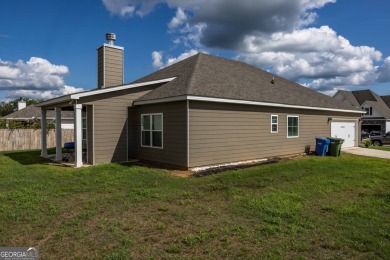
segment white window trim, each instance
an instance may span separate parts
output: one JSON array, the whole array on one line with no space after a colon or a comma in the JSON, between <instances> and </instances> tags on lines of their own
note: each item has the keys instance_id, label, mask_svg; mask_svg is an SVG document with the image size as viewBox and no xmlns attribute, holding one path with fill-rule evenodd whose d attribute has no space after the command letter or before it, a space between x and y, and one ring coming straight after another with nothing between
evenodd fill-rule
<instances>
[{"instance_id":1,"label":"white window trim","mask_svg":"<svg viewBox=\"0 0 390 260\"><path fill-rule=\"evenodd\" d=\"M163 149L164 144L163 139L163 131L164 127L163 126L164 124L163 113L149 113L145 114L141 114L141 122L140 120L141 126L141 133L140 135L141 147L151 148L158 149ZM149 115L150 117L150 126L152 129L152 116L155 115L161 115L161 120L162 124L161 128L163 129L159 130L151 130L153 129L147 130L143 130L142 120L143 116L147 116ZM153 146L152 145L152 136L153 138L152 132L155 131L161 131L162 135L162 141L161 139L162 145L161 147ZM151 145L149 146L143 145L142 142L142 131L150 131L151 133L150 137L151 139L150 141Z\"/></svg>"},{"instance_id":2,"label":"white window trim","mask_svg":"<svg viewBox=\"0 0 390 260\"><path fill-rule=\"evenodd\" d=\"M271 119L270 117L271 121L271 133L278 133L279 127L278 126L279 120L278 119L278 115L271 115ZM277 130L278 131L273 131L272 128L272 126L275 124L276 124ZM277 121L278 122L274 123L272 122L272 118L275 117L276 117Z\"/></svg>"},{"instance_id":3,"label":"white window trim","mask_svg":"<svg viewBox=\"0 0 390 260\"><path fill-rule=\"evenodd\" d=\"M293 115L288 115L287 118L287 130L286 128L287 132L287 138L297 138L299 137L300 127L299 116ZM298 132L297 136L289 136L288 133L288 126L289 128L288 124L289 118L293 118L294 117L298 118Z\"/></svg>"}]
</instances>

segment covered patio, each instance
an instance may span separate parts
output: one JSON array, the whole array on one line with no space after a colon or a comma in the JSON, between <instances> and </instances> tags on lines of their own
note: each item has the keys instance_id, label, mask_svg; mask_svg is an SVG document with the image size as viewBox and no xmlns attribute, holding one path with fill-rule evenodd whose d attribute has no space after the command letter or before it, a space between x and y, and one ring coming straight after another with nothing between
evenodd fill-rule
<instances>
[{"instance_id":1,"label":"covered patio","mask_svg":"<svg viewBox=\"0 0 390 260\"><path fill-rule=\"evenodd\" d=\"M83 129L86 129L86 122L82 122L86 119L85 107L83 112L83 104L77 104L61 103L63 104L58 104L54 107L42 107L41 127L42 131L41 144L41 156L46 158L53 159L58 162L62 163L66 163L68 166L71 162L74 167L80 167L88 161L83 159L83 150L85 151L87 148L87 141L86 130L83 134ZM55 156L48 154L47 139L47 111L53 109L54 109L55 113L55 129L61 129L61 115L63 110L68 111L73 111L74 115L74 156L74 160L70 160L67 162L63 161L67 154L63 154L63 148L62 131L56 131L55 142L56 151Z\"/></svg>"}]
</instances>

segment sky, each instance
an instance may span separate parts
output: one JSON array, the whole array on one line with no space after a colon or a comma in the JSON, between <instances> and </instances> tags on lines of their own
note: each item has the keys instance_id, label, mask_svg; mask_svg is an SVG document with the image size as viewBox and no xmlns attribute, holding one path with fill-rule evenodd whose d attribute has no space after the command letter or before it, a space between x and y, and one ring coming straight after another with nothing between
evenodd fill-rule
<instances>
[{"instance_id":1,"label":"sky","mask_svg":"<svg viewBox=\"0 0 390 260\"><path fill-rule=\"evenodd\" d=\"M48 99L67 94L97 88L97 48L105 42L105 33L112 32L117 36L116 45L124 47L125 84L195 54L201 52L245 62L331 96L339 89L350 90L370 89L381 95L390 95L390 1L384 0L175 0L0 0L0 101L6 101L21 97L39 99Z\"/></svg>"}]
</instances>

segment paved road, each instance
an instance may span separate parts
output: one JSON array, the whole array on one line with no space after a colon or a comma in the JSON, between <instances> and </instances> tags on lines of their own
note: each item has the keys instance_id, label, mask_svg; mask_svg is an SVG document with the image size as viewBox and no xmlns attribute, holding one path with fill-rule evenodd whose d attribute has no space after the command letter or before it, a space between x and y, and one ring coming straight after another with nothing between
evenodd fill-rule
<instances>
[{"instance_id":1,"label":"paved road","mask_svg":"<svg viewBox=\"0 0 390 260\"><path fill-rule=\"evenodd\" d=\"M390 159L390 151L387 151L372 149L357 147L352 147L350 148L346 148L342 149L342 152L358 155L381 158Z\"/></svg>"}]
</instances>

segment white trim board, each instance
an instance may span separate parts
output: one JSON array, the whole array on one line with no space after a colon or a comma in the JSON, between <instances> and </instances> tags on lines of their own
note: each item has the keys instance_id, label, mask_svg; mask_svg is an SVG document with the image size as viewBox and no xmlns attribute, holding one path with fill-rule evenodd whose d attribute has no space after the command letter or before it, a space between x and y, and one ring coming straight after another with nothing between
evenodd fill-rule
<instances>
[{"instance_id":1,"label":"white trim board","mask_svg":"<svg viewBox=\"0 0 390 260\"><path fill-rule=\"evenodd\" d=\"M175 79L177 77L171 77L173 78L168 78L159 80L137 83L129 84L115 87L111 87L102 89L94 90L78 93L68 95L41 102L42 103L36 104L37 107L41 107L49 105L52 105L72 100L76 100L82 97L92 96L95 95L100 94L129 89L156 84L169 82Z\"/></svg>"},{"instance_id":2,"label":"white trim board","mask_svg":"<svg viewBox=\"0 0 390 260\"><path fill-rule=\"evenodd\" d=\"M293 105L278 103L263 102L255 101L238 100L234 99L215 98L196 96L192 96L182 95L184 96L179 96L159 99L142 101L135 101L133 105L142 105L159 103L179 101L187 100L200 101L204 101L221 103L242 104L248 105L265 106L277 107L290 108L304 109L311 110L334 111L338 112L342 112L357 113L361 115L362 111L343 109L328 108L320 107L314 107L297 105Z\"/></svg>"}]
</instances>

